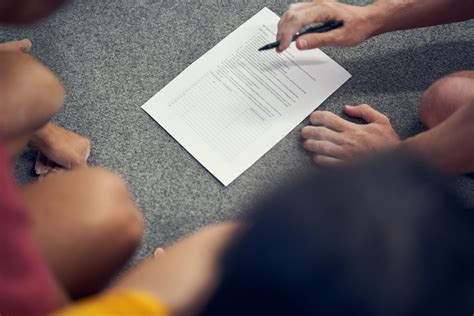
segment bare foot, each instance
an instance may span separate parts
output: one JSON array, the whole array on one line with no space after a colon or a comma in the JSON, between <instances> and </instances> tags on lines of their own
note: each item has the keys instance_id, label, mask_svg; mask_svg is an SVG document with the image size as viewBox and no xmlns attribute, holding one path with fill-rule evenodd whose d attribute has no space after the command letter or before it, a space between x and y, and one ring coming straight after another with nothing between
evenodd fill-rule
<instances>
[{"instance_id":1,"label":"bare foot","mask_svg":"<svg viewBox=\"0 0 474 316\"><path fill-rule=\"evenodd\" d=\"M36 149L42 153L49 161L45 160L40 156L37 160L37 165L35 168L38 174L43 174L59 168L72 169L86 165L90 152L91 143L88 139L84 137L55 125L48 123L47 125L35 133L32 137L29 144L32 148Z\"/></svg>"},{"instance_id":2,"label":"bare foot","mask_svg":"<svg viewBox=\"0 0 474 316\"><path fill-rule=\"evenodd\" d=\"M0 43L0 52L19 52L28 53L33 45L29 39L24 39L22 40L16 40L3 43Z\"/></svg>"},{"instance_id":3,"label":"bare foot","mask_svg":"<svg viewBox=\"0 0 474 316\"><path fill-rule=\"evenodd\" d=\"M393 129L388 118L381 113L375 110L365 103L357 106L345 106L344 112L350 116L364 119L369 124L356 124L348 121L328 111L315 111L310 116L310 121L313 126L307 126L303 128L301 133L304 140L304 148L312 153L312 158L315 163L322 166L336 166L355 158L366 155L395 148L400 142L400 138Z\"/></svg>"},{"instance_id":4,"label":"bare foot","mask_svg":"<svg viewBox=\"0 0 474 316\"><path fill-rule=\"evenodd\" d=\"M38 153L35 164L35 173L40 176L38 180L44 180L42 179L51 173L59 173L64 171L65 169L47 158L42 152L38 152Z\"/></svg>"}]
</instances>

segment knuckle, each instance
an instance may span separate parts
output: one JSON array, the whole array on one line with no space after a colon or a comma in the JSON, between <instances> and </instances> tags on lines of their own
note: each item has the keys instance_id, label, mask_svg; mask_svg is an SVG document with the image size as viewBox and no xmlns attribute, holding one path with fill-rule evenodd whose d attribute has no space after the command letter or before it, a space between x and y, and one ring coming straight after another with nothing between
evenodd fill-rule
<instances>
[{"instance_id":1,"label":"knuckle","mask_svg":"<svg viewBox=\"0 0 474 316\"><path fill-rule=\"evenodd\" d=\"M300 15L297 11L293 9L294 10L287 11L285 20L287 20L289 22L294 22L298 20L300 16Z\"/></svg>"},{"instance_id":2,"label":"knuckle","mask_svg":"<svg viewBox=\"0 0 474 316\"><path fill-rule=\"evenodd\" d=\"M287 11L285 11L284 15L283 13L283 18L286 20L290 18L293 15L294 11L293 5L289 5L291 6L288 6Z\"/></svg>"}]
</instances>

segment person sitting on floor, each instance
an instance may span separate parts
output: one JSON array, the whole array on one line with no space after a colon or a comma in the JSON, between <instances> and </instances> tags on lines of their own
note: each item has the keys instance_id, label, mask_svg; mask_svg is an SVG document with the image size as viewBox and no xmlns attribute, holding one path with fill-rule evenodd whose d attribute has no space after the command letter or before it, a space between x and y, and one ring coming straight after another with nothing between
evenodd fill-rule
<instances>
[{"instance_id":1,"label":"person sitting on floor","mask_svg":"<svg viewBox=\"0 0 474 316\"><path fill-rule=\"evenodd\" d=\"M141 240L143 232L143 220L141 214L130 197L126 186L120 177L107 170L83 167L59 174L50 174L42 180L18 187L12 177L13 161L25 146L41 138L38 133L50 125L50 120L63 106L64 90L57 77L47 68L27 53L29 41L7 43L0 51L0 251L0 315L42 315L68 303L73 299L94 293L101 289L132 255ZM34 0L14 1L0 0L0 22L23 22L36 20L58 5L58 1ZM65 144L69 142L76 143L77 137L69 138L68 133L53 126L52 138L64 147L55 152L67 160L78 153L77 146ZM62 135L56 137L56 132Z\"/></svg>"},{"instance_id":2,"label":"person sitting on floor","mask_svg":"<svg viewBox=\"0 0 474 316\"><path fill-rule=\"evenodd\" d=\"M303 128L301 132L304 139L304 148L311 152L313 161L321 166L334 166L359 157L373 154L377 152L402 147L412 150L434 165L449 173L456 174L468 173L474 170L474 125L474 70L466 70L451 74L433 83L422 96L420 107L420 119L429 130L402 141L393 129L388 118L368 105L347 106L343 109L347 115L365 120L368 124L354 124L328 111L315 111L310 116L311 125ZM434 1L404 0L378 0L366 6L356 6L332 0L319 0L311 3L292 4L281 18L278 27L277 39L281 41L278 51L282 53L290 44L292 35L301 28L315 22L324 22L330 20L340 20L344 22L343 27L326 33L310 34L299 37L296 43L297 48L304 50L328 46L354 46L375 35L392 31L466 20L474 18L474 1L440 0Z\"/></svg>"},{"instance_id":3,"label":"person sitting on floor","mask_svg":"<svg viewBox=\"0 0 474 316\"><path fill-rule=\"evenodd\" d=\"M227 223L210 226L175 243L158 256L146 260L133 268L102 294L84 299L52 314L58 316L104 315L154 316L177 315L222 316L300 315L421 316L466 315L474 310L474 249L474 213L464 209L460 202L447 188L447 180L436 175L422 163L409 156L395 155L376 159L352 166L308 176L269 196L241 224Z\"/></svg>"}]
</instances>

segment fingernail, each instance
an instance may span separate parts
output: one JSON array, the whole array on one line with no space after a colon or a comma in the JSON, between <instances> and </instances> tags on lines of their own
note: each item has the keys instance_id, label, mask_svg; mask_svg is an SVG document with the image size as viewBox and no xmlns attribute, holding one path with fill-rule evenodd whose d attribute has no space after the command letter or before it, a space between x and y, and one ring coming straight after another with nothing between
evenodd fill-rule
<instances>
[{"instance_id":1,"label":"fingernail","mask_svg":"<svg viewBox=\"0 0 474 316\"><path fill-rule=\"evenodd\" d=\"M300 45L301 49L306 49L308 45L307 41L303 39L303 40L300 41Z\"/></svg>"}]
</instances>

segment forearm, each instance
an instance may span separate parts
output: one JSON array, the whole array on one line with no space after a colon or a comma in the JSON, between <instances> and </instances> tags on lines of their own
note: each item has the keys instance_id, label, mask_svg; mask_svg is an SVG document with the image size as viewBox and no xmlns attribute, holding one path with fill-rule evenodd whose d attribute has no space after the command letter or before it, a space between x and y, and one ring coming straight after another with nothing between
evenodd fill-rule
<instances>
[{"instance_id":1,"label":"forearm","mask_svg":"<svg viewBox=\"0 0 474 316\"><path fill-rule=\"evenodd\" d=\"M375 25L374 30L372 35L375 35L387 32L406 29L423 27L466 20L474 18L474 0L377 0L366 8L370 10L370 18L374 21Z\"/></svg>"}]
</instances>

